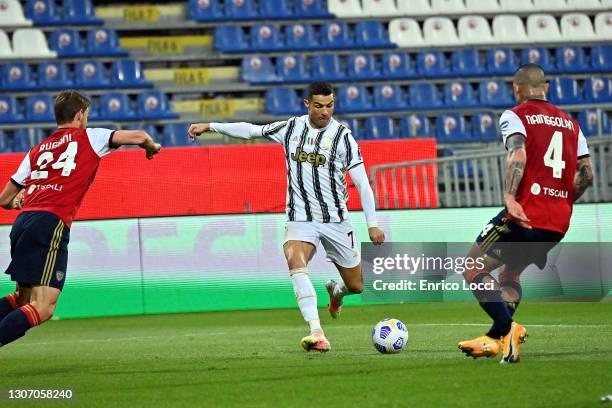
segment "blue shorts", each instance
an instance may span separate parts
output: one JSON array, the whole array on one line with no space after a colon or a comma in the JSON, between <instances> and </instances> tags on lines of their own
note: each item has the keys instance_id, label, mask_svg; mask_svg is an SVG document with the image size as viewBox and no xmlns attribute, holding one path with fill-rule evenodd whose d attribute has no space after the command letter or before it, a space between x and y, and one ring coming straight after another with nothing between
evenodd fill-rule
<instances>
[{"instance_id":1,"label":"blue shorts","mask_svg":"<svg viewBox=\"0 0 612 408\"><path fill-rule=\"evenodd\" d=\"M10 275L12 280L24 286L49 286L62 290L65 281L68 256L68 245L70 232L62 220L55 215L48 212L38 211L20 213L15 221L10 234L11 250L11 262L5 272Z\"/></svg>"}]
</instances>

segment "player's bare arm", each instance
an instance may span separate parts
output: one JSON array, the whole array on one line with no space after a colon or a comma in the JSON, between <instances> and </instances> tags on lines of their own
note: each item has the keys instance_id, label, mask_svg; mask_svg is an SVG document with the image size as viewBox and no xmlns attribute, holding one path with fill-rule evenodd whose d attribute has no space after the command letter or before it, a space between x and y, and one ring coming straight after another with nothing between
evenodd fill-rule
<instances>
[{"instance_id":1,"label":"player's bare arm","mask_svg":"<svg viewBox=\"0 0 612 408\"><path fill-rule=\"evenodd\" d=\"M151 160L155 155L159 153L161 149L161 145L155 142L149 134L141 130L121 130L115 132L112 137L111 143L113 147L116 147L124 145L137 145L145 150L147 159Z\"/></svg>"},{"instance_id":2,"label":"player's bare arm","mask_svg":"<svg viewBox=\"0 0 612 408\"><path fill-rule=\"evenodd\" d=\"M584 193L587 189L587 188L593 184L593 172L592 165L590 157L584 157L578 160L577 167L577 171L574 180L574 201L578 200Z\"/></svg>"},{"instance_id":3,"label":"player's bare arm","mask_svg":"<svg viewBox=\"0 0 612 408\"><path fill-rule=\"evenodd\" d=\"M23 193L22 195L23 188L15 183L13 181L9 180L3 190L0 194L0 206L5 209L11 210L12 209L21 209L23 200Z\"/></svg>"},{"instance_id":4,"label":"player's bare arm","mask_svg":"<svg viewBox=\"0 0 612 408\"><path fill-rule=\"evenodd\" d=\"M524 212L523 207L516 201L516 193L523 177L526 164L526 160L525 137L520 134L513 134L507 138L506 145L508 150L505 177L504 201L509 215L520 225L526 228L532 228L527 224L529 220Z\"/></svg>"}]
</instances>

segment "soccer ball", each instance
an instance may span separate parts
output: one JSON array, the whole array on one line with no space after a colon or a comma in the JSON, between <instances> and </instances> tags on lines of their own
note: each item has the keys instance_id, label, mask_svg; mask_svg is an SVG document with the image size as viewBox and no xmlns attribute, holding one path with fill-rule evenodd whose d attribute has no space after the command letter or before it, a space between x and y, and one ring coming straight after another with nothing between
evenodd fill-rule
<instances>
[{"instance_id":1,"label":"soccer ball","mask_svg":"<svg viewBox=\"0 0 612 408\"><path fill-rule=\"evenodd\" d=\"M382 320L375 325L372 330L372 342L377 351L384 354L399 353L404 349L408 341L409 336L407 328L400 320L393 318L388 318Z\"/></svg>"}]
</instances>

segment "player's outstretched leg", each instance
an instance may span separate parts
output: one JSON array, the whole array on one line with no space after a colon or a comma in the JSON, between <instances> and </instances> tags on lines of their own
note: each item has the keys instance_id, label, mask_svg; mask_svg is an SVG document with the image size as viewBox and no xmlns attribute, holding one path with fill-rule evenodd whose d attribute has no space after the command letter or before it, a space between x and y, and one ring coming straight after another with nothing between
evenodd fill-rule
<instances>
[{"instance_id":1,"label":"player's outstretched leg","mask_svg":"<svg viewBox=\"0 0 612 408\"><path fill-rule=\"evenodd\" d=\"M307 268L299 268L290 270L293 285L298 305L302 314L310 329L310 335L303 338L301 342L302 347L307 351L314 350L322 352L326 352L330 350L330 345L323 332L320 323L317 306L317 298L315 290L309 277Z\"/></svg>"},{"instance_id":2,"label":"player's outstretched leg","mask_svg":"<svg viewBox=\"0 0 612 408\"><path fill-rule=\"evenodd\" d=\"M332 280L327 281L325 286L329 296L329 301L328 310L332 318L336 318L340 315L343 298L348 295L363 293L363 281L361 268L360 264L351 268L344 267L336 264L336 266L342 278L342 282L336 282Z\"/></svg>"}]
</instances>

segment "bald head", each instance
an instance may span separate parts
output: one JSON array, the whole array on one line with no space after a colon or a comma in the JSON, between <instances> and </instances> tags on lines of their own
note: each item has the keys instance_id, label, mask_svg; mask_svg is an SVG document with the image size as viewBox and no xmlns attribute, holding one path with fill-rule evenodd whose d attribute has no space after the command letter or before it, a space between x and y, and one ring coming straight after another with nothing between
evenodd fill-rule
<instances>
[{"instance_id":1,"label":"bald head","mask_svg":"<svg viewBox=\"0 0 612 408\"><path fill-rule=\"evenodd\" d=\"M546 81L544 70L538 64L529 63L521 66L516 72L513 80L515 96L520 104L529 98L546 99L546 94L548 90L548 85Z\"/></svg>"}]
</instances>

